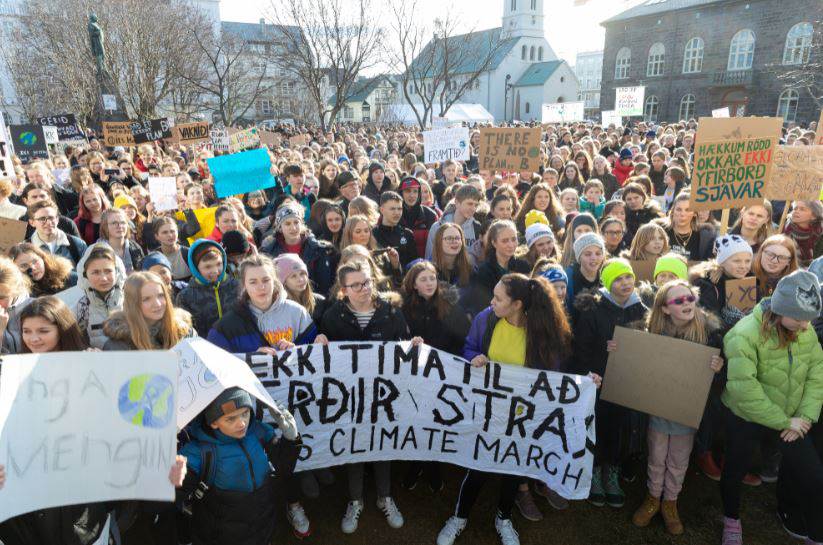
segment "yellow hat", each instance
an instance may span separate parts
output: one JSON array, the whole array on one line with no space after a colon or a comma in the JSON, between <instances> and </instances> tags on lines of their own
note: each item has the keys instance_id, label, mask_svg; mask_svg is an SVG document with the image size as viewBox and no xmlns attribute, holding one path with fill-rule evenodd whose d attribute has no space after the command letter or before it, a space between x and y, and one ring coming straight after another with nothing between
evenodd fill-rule
<instances>
[{"instance_id":1,"label":"yellow hat","mask_svg":"<svg viewBox=\"0 0 823 545\"><path fill-rule=\"evenodd\" d=\"M527 228L531 225L537 223L541 223L546 225L550 225L547 217L544 212L539 210L533 209L526 214L525 219L525 228Z\"/></svg>"},{"instance_id":2,"label":"yellow hat","mask_svg":"<svg viewBox=\"0 0 823 545\"><path fill-rule=\"evenodd\" d=\"M127 206L130 206L136 209L138 208L133 198L121 192L114 200L114 207L120 209L121 209Z\"/></svg>"}]
</instances>

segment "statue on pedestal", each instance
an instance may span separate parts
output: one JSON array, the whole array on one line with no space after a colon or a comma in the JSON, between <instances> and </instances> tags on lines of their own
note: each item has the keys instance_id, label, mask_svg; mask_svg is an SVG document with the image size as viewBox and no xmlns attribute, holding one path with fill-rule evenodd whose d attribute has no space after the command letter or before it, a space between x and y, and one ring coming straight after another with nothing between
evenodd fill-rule
<instances>
[{"instance_id":1,"label":"statue on pedestal","mask_svg":"<svg viewBox=\"0 0 823 545\"><path fill-rule=\"evenodd\" d=\"M97 16L92 12L89 17L88 29L91 51L95 59L99 77L102 77L105 72L105 57L104 34L102 28L99 26Z\"/></svg>"}]
</instances>

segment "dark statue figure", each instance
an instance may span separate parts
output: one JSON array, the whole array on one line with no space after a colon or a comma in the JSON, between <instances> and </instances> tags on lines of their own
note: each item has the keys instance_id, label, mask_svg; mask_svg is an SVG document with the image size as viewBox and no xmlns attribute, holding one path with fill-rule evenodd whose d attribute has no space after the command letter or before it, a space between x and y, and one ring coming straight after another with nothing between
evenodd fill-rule
<instances>
[{"instance_id":1,"label":"dark statue figure","mask_svg":"<svg viewBox=\"0 0 823 545\"><path fill-rule=\"evenodd\" d=\"M97 22L97 16L93 13L89 15L88 31L92 55L94 56L96 63L98 74L102 75L105 71L105 57L104 34L102 29Z\"/></svg>"}]
</instances>

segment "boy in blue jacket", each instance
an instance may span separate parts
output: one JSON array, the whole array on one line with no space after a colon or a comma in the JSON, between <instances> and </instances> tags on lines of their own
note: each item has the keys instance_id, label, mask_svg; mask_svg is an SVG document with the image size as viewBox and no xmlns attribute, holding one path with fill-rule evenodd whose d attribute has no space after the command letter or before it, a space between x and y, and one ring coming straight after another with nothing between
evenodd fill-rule
<instances>
[{"instance_id":1,"label":"boy in blue jacket","mask_svg":"<svg viewBox=\"0 0 823 545\"><path fill-rule=\"evenodd\" d=\"M194 328L200 336L205 338L213 324L219 320L227 310L233 307L238 295L238 282L227 274L227 258L224 248L217 242L207 239L198 239L189 249L187 258L192 275L188 285L179 292L176 299L176 305L192 314Z\"/></svg>"},{"instance_id":2,"label":"boy in blue jacket","mask_svg":"<svg viewBox=\"0 0 823 545\"><path fill-rule=\"evenodd\" d=\"M188 428L192 439L181 448L180 453L186 458L187 474L177 494L178 502L190 507L192 518L192 540L195 545L268 545L274 530L275 487L271 469L274 465L277 478L288 477L294 471L301 444L294 417L284 409L270 411L282 433L278 436L271 426L253 418L254 405L250 394L243 389L234 387L221 393Z\"/></svg>"}]
</instances>

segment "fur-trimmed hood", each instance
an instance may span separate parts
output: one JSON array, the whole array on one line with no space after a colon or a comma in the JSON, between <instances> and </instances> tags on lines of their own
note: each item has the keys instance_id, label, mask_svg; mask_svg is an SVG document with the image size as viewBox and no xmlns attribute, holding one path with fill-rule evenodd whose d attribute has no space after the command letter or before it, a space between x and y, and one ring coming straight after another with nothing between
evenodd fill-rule
<instances>
[{"instance_id":1,"label":"fur-trimmed hood","mask_svg":"<svg viewBox=\"0 0 823 545\"><path fill-rule=\"evenodd\" d=\"M103 328L104 332L109 339L125 343L131 344L131 336L129 326L126 320L124 311L118 311L111 314L108 320L104 323ZM192 318L190 313L180 308L174 308L174 324L180 337L190 336L193 331ZM153 330L152 333L154 337L158 332Z\"/></svg>"}]
</instances>

